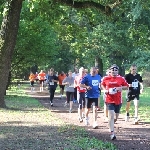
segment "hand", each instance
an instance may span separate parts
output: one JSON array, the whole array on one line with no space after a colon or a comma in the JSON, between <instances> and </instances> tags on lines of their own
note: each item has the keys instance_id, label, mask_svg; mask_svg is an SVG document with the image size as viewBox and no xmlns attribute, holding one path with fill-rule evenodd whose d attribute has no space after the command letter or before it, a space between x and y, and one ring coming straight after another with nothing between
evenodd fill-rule
<instances>
[{"instance_id":1,"label":"hand","mask_svg":"<svg viewBox=\"0 0 150 150\"><path fill-rule=\"evenodd\" d=\"M118 87L116 88L118 92L121 92L122 91L122 87Z\"/></svg>"},{"instance_id":2,"label":"hand","mask_svg":"<svg viewBox=\"0 0 150 150\"><path fill-rule=\"evenodd\" d=\"M108 90L104 90L104 93L107 94L108 92Z\"/></svg>"},{"instance_id":3,"label":"hand","mask_svg":"<svg viewBox=\"0 0 150 150\"><path fill-rule=\"evenodd\" d=\"M86 87L87 90L91 90L93 88L89 86Z\"/></svg>"},{"instance_id":4,"label":"hand","mask_svg":"<svg viewBox=\"0 0 150 150\"><path fill-rule=\"evenodd\" d=\"M141 95L143 93L143 89L141 89L140 92Z\"/></svg>"}]
</instances>

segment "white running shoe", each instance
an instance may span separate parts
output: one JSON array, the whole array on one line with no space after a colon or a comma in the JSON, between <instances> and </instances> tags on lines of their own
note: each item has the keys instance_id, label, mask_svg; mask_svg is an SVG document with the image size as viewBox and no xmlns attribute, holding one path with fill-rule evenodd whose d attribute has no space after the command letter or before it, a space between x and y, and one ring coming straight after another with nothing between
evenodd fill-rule
<instances>
[{"instance_id":1,"label":"white running shoe","mask_svg":"<svg viewBox=\"0 0 150 150\"><path fill-rule=\"evenodd\" d=\"M115 140L116 138L117 137L113 134L110 135L111 140Z\"/></svg>"},{"instance_id":2,"label":"white running shoe","mask_svg":"<svg viewBox=\"0 0 150 150\"><path fill-rule=\"evenodd\" d=\"M70 108L69 113L72 113L72 109L71 110Z\"/></svg>"},{"instance_id":3,"label":"white running shoe","mask_svg":"<svg viewBox=\"0 0 150 150\"><path fill-rule=\"evenodd\" d=\"M79 117L79 122L82 123L83 121L83 119Z\"/></svg>"},{"instance_id":4,"label":"white running shoe","mask_svg":"<svg viewBox=\"0 0 150 150\"><path fill-rule=\"evenodd\" d=\"M67 104L67 100L64 105L64 107L66 107L70 104L68 102Z\"/></svg>"},{"instance_id":5,"label":"white running shoe","mask_svg":"<svg viewBox=\"0 0 150 150\"><path fill-rule=\"evenodd\" d=\"M137 118L134 119L134 124L136 125L140 123L138 121L140 120Z\"/></svg>"},{"instance_id":6,"label":"white running shoe","mask_svg":"<svg viewBox=\"0 0 150 150\"><path fill-rule=\"evenodd\" d=\"M129 122L129 116L125 116L125 122Z\"/></svg>"},{"instance_id":7,"label":"white running shoe","mask_svg":"<svg viewBox=\"0 0 150 150\"><path fill-rule=\"evenodd\" d=\"M53 106L53 103L50 103L51 106Z\"/></svg>"},{"instance_id":8,"label":"white running shoe","mask_svg":"<svg viewBox=\"0 0 150 150\"><path fill-rule=\"evenodd\" d=\"M88 126L89 124L89 118L85 118L85 125Z\"/></svg>"},{"instance_id":9,"label":"white running shoe","mask_svg":"<svg viewBox=\"0 0 150 150\"><path fill-rule=\"evenodd\" d=\"M98 126L97 122L94 122L93 125L93 129L97 129L98 127Z\"/></svg>"}]
</instances>

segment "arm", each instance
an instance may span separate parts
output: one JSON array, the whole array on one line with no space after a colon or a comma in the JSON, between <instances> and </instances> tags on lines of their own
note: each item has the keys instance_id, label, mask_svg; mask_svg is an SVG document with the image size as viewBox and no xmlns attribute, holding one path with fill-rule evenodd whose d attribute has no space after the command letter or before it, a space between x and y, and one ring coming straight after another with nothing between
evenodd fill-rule
<instances>
[{"instance_id":1,"label":"arm","mask_svg":"<svg viewBox=\"0 0 150 150\"><path fill-rule=\"evenodd\" d=\"M143 83L140 82L141 90L140 88L140 93L143 93L144 88Z\"/></svg>"},{"instance_id":2,"label":"arm","mask_svg":"<svg viewBox=\"0 0 150 150\"><path fill-rule=\"evenodd\" d=\"M67 80L67 76L62 82L62 85L68 85L70 83L68 82L67 82L66 78Z\"/></svg>"}]
</instances>

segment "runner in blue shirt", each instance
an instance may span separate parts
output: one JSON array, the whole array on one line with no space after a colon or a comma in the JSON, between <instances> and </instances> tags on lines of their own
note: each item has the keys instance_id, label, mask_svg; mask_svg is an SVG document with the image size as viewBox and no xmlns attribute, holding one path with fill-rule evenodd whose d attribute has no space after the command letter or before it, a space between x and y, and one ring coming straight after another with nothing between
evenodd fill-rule
<instances>
[{"instance_id":1,"label":"runner in blue shirt","mask_svg":"<svg viewBox=\"0 0 150 150\"><path fill-rule=\"evenodd\" d=\"M90 74L86 75L82 80L80 86L87 89L85 104L86 107L85 112L85 124L88 125L89 125L89 120L88 115L91 108L91 104L93 103L93 114L94 118L92 119L94 119L93 126L94 129L98 128L97 121L97 111L98 103L98 99L100 92L99 90L101 81L101 76L97 74L96 69L95 67L91 67L90 72Z\"/></svg>"}]
</instances>

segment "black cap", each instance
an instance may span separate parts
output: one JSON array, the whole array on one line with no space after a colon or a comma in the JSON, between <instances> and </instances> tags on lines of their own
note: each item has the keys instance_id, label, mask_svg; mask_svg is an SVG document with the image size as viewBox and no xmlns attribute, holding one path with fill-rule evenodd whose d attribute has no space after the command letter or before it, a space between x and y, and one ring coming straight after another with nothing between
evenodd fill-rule
<instances>
[{"instance_id":1,"label":"black cap","mask_svg":"<svg viewBox=\"0 0 150 150\"><path fill-rule=\"evenodd\" d=\"M119 67L115 64L114 64L109 68L112 69L117 68L115 69L119 70Z\"/></svg>"}]
</instances>

